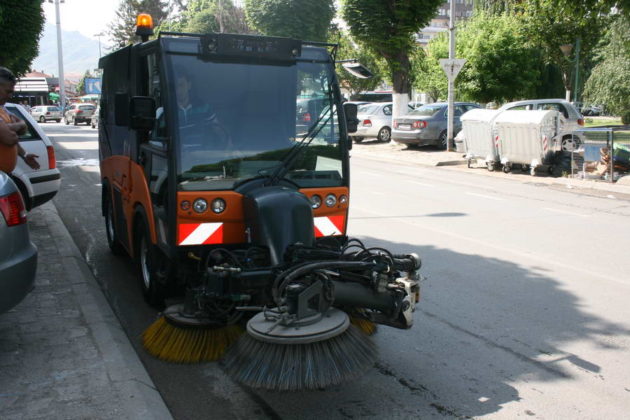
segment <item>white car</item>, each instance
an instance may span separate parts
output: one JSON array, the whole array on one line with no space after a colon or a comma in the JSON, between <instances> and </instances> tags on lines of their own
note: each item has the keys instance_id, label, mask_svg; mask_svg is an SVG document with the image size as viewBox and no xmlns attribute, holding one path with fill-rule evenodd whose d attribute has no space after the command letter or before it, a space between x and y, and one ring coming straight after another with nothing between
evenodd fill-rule
<instances>
[{"instance_id":1,"label":"white car","mask_svg":"<svg viewBox=\"0 0 630 420\"><path fill-rule=\"evenodd\" d=\"M46 105L42 105L33 107L30 111L31 116L36 120L42 123L52 120L56 121L58 124L62 118L61 108L57 106Z\"/></svg>"},{"instance_id":2,"label":"white car","mask_svg":"<svg viewBox=\"0 0 630 420\"><path fill-rule=\"evenodd\" d=\"M360 142L366 138L376 138L380 141L388 143L391 139L392 115L392 102L384 102L382 103L367 103L358 106L357 115L359 122L358 127L356 132L349 134L355 142Z\"/></svg>"},{"instance_id":3,"label":"white car","mask_svg":"<svg viewBox=\"0 0 630 420\"><path fill-rule=\"evenodd\" d=\"M539 99L535 100L525 100L508 103L500 107L498 111L509 110L557 110L564 118L564 124L556 139L560 142L561 150L570 152L578 149L584 142L583 135L577 131L584 127L584 118L574 105L565 100L559 99Z\"/></svg>"},{"instance_id":4,"label":"white car","mask_svg":"<svg viewBox=\"0 0 630 420\"><path fill-rule=\"evenodd\" d=\"M15 170L11 173L11 177L21 192L27 209L29 210L46 202L53 198L59 190L61 182L60 173L56 166L55 153L52 143L38 124L28 112L21 105L10 103L5 104L7 110L26 122L28 129L26 133L20 136L20 145L27 152L38 156L37 160L40 166L38 170L31 169L23 160L18 158Z\"/></svg>"}]
</instances>

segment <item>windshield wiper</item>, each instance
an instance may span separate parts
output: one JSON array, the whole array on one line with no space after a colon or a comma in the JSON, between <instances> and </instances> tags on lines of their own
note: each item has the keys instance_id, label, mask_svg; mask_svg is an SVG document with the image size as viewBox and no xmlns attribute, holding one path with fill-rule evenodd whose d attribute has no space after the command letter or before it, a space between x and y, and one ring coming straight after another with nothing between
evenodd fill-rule
<instances>
[{"instance_id":1,"label":"windshield wiper","mask_svg":"<svg viewBox=\"0 0 630 420\"><path fill-rule=\"evenodd\" d=\"M321 114L314 124L310 127L308 131L297 144L293 146L274 171L269 177L268 185L277 185L282 178L284 178L289 171L302 150L310 144L331 119L333 115L333 104L331 103L326 111ZM320 124L325 117L326 117L324 123Z\"/></svg>"}]
</instances>

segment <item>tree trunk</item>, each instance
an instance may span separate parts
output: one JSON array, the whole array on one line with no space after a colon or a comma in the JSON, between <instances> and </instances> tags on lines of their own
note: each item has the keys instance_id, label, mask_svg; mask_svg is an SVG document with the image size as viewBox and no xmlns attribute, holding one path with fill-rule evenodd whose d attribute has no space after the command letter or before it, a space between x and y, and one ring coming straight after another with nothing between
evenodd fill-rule
<instances>
[{"instance_id":1,"label":"tree trunk","mask_svg":"<svg viewBox=\"0 0 630 420\"><path fill-rule=\"evenodd\" d=\"M389 63L392 68L393 92L393 118L395 118L407 114L407 111L409 99L409 94L411 90L411 80L410 82L411 65L407 51L402 51L393 56L393 63Z\"/></svg>"}]
</instances>

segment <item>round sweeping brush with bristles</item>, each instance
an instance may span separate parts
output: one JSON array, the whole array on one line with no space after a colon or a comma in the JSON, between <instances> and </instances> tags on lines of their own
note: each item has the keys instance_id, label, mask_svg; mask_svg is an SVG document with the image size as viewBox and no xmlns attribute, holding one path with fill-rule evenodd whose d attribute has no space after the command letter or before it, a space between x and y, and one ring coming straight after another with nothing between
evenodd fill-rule
<instances>
[{"instance_id":1,"label":"round sweeping brush with bristles","mask_svg":"<svg viewBox=\"0 0 630 420\"><path fill-rule=\"evenodd\" d=\"M369 336L374 335L377 331L377 325L373 322L364 318L356 316L350 316L350 320L351 324L361 331L363 333Z\"/></svg>"},{"instance_id":2,"label":"round sweeping brush with bristles","mask_svg":"<svg viewBox=\"0 0 630 420\"><path fill-rule=\"evenodd\" d=\"M347 314L337 309L330 309L320 322L299 327L279 325L265 318L263 313L258 314L248 322L247 331L227 353L224 362L226 372L237 381L253 388L283 391L293 391L322 388L350 380L362 374L372 366L376 359L376 348L369 337L350 324Z\"/></svg>"},{"instance_id":3,"label":"round sweeping brush with bristles","mask_svg":"<svg viewBox=\"0 0 630 420\"><path fill-rule=\"evenodd\" d=\"M242 328L236 325L220 327L199 322L191 323L179 322L175 314L178 308L169 308L150 326L146 329L142 336L143 345L147 352L160 359L171 362L180 363L197 363L207 361L215 361L221 359L228 347L234 343L243 333Z\"/></svg>"}]
</instances>

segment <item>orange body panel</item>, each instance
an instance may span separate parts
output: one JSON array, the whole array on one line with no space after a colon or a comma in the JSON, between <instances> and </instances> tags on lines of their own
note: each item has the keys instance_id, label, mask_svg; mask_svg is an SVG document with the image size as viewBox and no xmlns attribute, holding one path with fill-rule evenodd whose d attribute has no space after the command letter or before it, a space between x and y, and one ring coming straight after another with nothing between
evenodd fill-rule
<instances>
[{"instance_id":1,"label":"orange body panel","mask_svg":"<svg viewBox=\"0 0 630 420\"><path fill-rule=\"evenodd\" d=\"M128 157L122 156L113 156L101 161L101 178L108 181L112 188L117 188L121 193L123 207L123 211L127 224L127 234L129 239L128 243L133 245L133 219L136 207L141 205L145 210L152 243L155 244L157 241L156 228L155 227L149 189L144 173L143 167L132 161ZM133 249L129 249L130 253L133 254Z\"/></svg>"}]
</instances>

